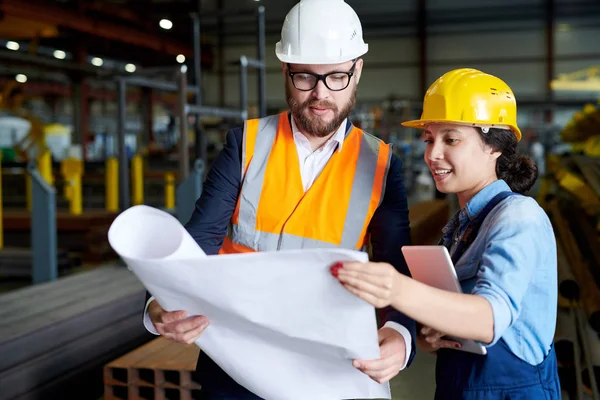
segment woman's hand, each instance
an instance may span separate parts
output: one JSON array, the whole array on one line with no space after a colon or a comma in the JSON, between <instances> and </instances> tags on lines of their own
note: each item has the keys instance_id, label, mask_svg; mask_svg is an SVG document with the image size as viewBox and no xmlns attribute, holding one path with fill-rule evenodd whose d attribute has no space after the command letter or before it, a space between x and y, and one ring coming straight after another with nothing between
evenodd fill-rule
<instances>
[{"instance_id":1,"label":"woman's hand","mask_svg":"<svg viewBox=\"0 0 600 400\"><path fill-rule=\"evenodd\" d=\"M370 263L350 262L348 263L338 263L331 267L331 272L333 276L337 277L347 290L378 308L382 308L392 304L394 300L399 294L399 285L402 278L402 275L396 271L394 267L386 263Z\"/></svg>"},{"instance_id":2,"label":"woman's hand","mask_svg":"<svg viewBox=\"0 0 600 400\"><path fill-rule=\"evenodd\" d=\"M428 352L435 352L441 348L457 349L461 348L461 344L455 341L442 339L445 335L445 334L436 330L432 328L426 327L422 327L418 333L417 338L417 344L419 347L421 349Z\"/></svg>"}]
</instances>

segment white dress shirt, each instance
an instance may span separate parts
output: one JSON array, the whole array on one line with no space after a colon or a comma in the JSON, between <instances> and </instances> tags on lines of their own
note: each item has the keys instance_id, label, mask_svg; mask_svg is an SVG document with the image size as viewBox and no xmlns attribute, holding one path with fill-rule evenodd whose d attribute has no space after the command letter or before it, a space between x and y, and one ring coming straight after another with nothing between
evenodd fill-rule
<instances>
[{"instance_id":1,"label":"white dress shirt","mask_svg":"<svg viewBox=\"0 0 600 400\"><path fill-rule=\"evenodd\" d=\"M306 136L300 132L293 118L291 118L291 126L299 160L302 181L305 192L310 188L335 151L341 151L345 137L346 131L347 120L344 120L334 135L322 146L318 150L313 150ZM389 320L384 326L395 329L403 336L405 342L406 354L405 360L402 369L406 367L412 348L411 334L405 327L398 323ZM158 335L158 333L150 319L149 314L147 311L148 305L155 299L151 297L146 304L144 315L144 325L149 332Z\"/></svg>"}]
</instances>

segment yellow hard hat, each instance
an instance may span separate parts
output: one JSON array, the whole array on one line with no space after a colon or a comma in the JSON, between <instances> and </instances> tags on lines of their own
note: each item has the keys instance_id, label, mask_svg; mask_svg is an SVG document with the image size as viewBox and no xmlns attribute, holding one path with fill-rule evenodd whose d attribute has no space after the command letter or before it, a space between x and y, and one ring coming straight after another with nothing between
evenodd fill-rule
<instances>
[{"instance_id":1,"label":"yellow hard hat","mask_svg":"<svg viewBox=\"0 0 600 400\"><path fill-rule=\"evenodd\" d=\"M450 71L439 78L433 83L425 94L421 119L404 122L402 126L417 128L422 128L431 123L453 123L472 126L509 129L515 134L517 141L521 140L522 135L517 125L516 99L510 87L503 81L496 77L471 68L463 68Z\"/></svg>"}]
</instances>

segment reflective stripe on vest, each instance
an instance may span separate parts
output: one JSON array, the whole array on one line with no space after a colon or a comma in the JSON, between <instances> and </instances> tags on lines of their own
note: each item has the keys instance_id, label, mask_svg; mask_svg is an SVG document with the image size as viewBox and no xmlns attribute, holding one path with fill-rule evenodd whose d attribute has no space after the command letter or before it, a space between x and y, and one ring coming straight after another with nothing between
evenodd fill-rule
<instances>
[{"instance_id":1,"label":"reflective stripe on vest","mask_svg":"<svg viewBox=\"0 0 600 400\"><path fill-rule=\"evenodd\" d=\"M391 155L390 146L371 135L355 127L347 134L341 152L336 150L308 191L304 192L296 148L287 113L245 122L242 156L242 187L231 223L230 237L226 238L221 253L308 248L336 248L361 249L368 240L368 225L383 196Z\"/></svg>"}]
</instances>

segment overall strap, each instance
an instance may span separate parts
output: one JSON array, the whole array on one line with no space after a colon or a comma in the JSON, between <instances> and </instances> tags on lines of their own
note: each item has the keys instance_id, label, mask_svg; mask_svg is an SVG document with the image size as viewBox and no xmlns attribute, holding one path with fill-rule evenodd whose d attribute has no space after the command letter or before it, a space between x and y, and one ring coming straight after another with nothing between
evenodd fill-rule
<instances>
[{"instance_id":1,"label":"overall strap","mask_svg":"<svg viewBox=\"0 0 600 400\"><path fill-rule=\"evenodd\" d=\"M499 192L494 198L493 197L473 221L470 222L461 240L458 244L452 256L452 260L455 266L457 264L460 258L472 243L477 235L480 228L487 216L496 205L506 198L519 193L509 191Z\"/></svg>"}]
</instances>

